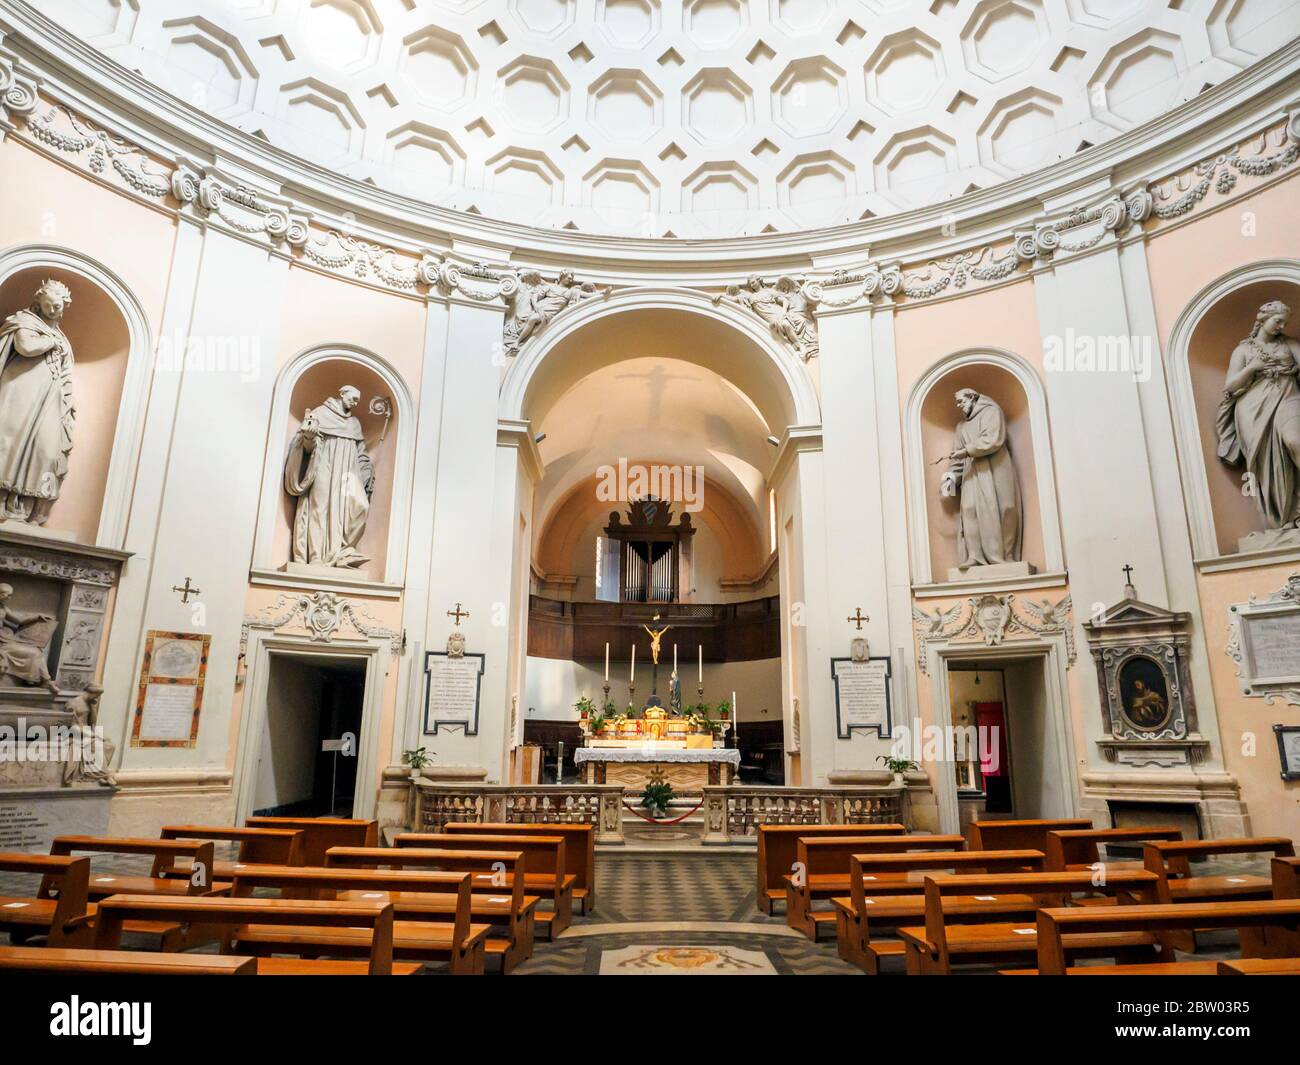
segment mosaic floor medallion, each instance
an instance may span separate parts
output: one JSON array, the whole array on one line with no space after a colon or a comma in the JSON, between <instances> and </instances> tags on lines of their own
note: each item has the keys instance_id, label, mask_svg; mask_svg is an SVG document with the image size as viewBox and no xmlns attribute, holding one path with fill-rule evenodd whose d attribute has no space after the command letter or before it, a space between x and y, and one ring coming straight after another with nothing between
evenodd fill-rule
<instances>
[{"instance_id":1,"label":"mosaic floor medallion","mask_svg":"<svg viewBox=\"0 0 1300 1065\"><path fill-rule=\"evenodd\" d=\"M636 945L603 952L600 964L600 975L776 975L776 970L765 953L731 946L687 945Z\"/></svg>"}]
</instances>

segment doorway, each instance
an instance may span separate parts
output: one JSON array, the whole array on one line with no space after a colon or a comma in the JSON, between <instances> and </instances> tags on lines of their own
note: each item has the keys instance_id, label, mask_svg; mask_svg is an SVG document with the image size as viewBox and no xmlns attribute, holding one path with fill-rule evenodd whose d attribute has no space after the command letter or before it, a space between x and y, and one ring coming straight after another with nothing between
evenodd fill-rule
<instances>
[{"instance_id":1,"label":"doorway","mask_svg":"<svg viewBox=\"0 0 1300 1065\"><path fill-rule=\"evenodd\" d=\"M1069 760L1049 696L1047 656L952 662L947 669L954 751L953 768L962 824L974 817L985 819L1047 819L1073 816L1072 783L1059 770Z\"/></svg>"},{"instance_id":2,"label":"doorway","mask_svg":"<svg viewBox=\"0 0 1300 1065\"><path fill-rule=\"evenodd\" d=\"M276 654L270 657L264 716L256 772L253 811L258 816L354 817L359 749L366 682L366 662L361 659Z\"/></svg>"}]
</instances>

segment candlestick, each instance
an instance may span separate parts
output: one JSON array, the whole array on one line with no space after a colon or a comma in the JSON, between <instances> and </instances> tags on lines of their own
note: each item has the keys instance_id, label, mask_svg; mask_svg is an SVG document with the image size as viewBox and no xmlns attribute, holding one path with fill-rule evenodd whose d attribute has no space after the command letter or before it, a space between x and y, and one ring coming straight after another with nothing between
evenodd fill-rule
<instances>
[{"instance_id":1,"label":"candlestick","mask_svg":"<svg viewBox=\"0 0 1300 1065\"><path fill-rule=\"evenodd\" d=\"M609 677L610 645L611 644L607 641L605 645L605 658L604 678L607 683Z\"/></svg>"},{"instance_id":2,"label":"candlestick","mask_svg":"<svg viewBox=\"0 0 1300 1065\"><path fill-rule=\"evenodd\" d=\"M673 649L673 668L675 674L678 668L678 657L677 646L674 642Z\"/></svg>"},{"instance_id":3,"label":"candlestick","mask_svg":"<svg viewBox=\"0 0 1300 1065\"><path fill-rule=\"evenodd\" d=\"M699 660L698 673L698 681L700 685L702 685L703 675L702 660L702 643L698 647Z\"/></svg>"}]
</instances>

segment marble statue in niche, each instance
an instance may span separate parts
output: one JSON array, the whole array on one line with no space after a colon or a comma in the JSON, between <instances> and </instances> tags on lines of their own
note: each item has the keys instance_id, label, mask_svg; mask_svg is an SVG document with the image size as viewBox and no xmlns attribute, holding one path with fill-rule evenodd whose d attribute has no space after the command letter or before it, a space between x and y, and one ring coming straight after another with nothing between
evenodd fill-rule
<instances>
[{"instance_id":1,"label":"marble statue in niche","mask_svg":"<svg viewBox=\"0 0 1300 1065\"><path fill-rule=\"evenodd\" d=\"M30 309L12 314L0 326L0 519L44 526L67 473L75 423L72 376L74 363L72 346L59 325L71 301L71 292L59 281L46 280L36 292Z\"/></svg>"},{"instance_id":2,"label":"marble statue in niche","mask_svg":"<svg viewBox=\"0 0 1300 1065\"><path fill-rule=\"evenodd\" d=\"M352 413L362 394L354 386L346 385L318 407L308 410L290 445L284 476L285 491L297 500L292 533L292 561L299 564L356 569L370 560L357 549L366 527L376 476L359 421Z\"/></svg>"},{"instance_id":3,"label":"marble statue in niche","mask_svg":"<svg viewBox=\"0 0 1300 1065\"><path fill-rule=\"evenodd\" d=\"M0 583L0 687L43 687L57 695L59 690L50 675L47 662L47 650L58 621L49 614L20 611L9 606L14 590L11 584Z\"/></svg>"},{"instance_id":4,"label":"marble statue in niche","mask_svg":"<svg viewBox=\"0 0 1300 1065\"><path fill-rule=\"evenodd\" d=\"M73 726L78 732L78 742L74 749L74 756L65 763L63 781L64 786L80 783L92 783L108 786L116 785L115 777L110 768L115 745L97 729L97 725L103 688L95 684L89 684L68 702L67 709L73 716Z\"/></svg>"},{"instance_id":5,"label":"marble statue in niche","mask_svg":"<svg viewBox=\"0 0 1300 1065\"><path fill-rule=\"evenodd\" d=\"M1291 310L1282 301L1270 301L1260 307L1251 332L1232 352L1216 423L1219 458L1230 466L1244 466L1247 494L1254 495L1269 534L1255 533L1241 539L1240 549L1261 548L1300 540L1300 436L1300 342L1284 333Z\"/></svg>"},{"instance_id":6,"label":"marble statue in niche","mask_svg":"<svg viewBox=\"0 0 1300 1065\"><path fill-rule=\"evenodd\" d=\"M966 387L956 393L957 404L964 418L957 424L953 447L940 489L941 496L959 500L958 526L959 566L949 574L950 579L962 579L969 576L1005 576L1030 573L1030 567L1021 561L1023 534L1023 505L1017 469L1008 446L1007 423L1003 410L994 400ZM996 573L986 567L999 567Z\"/></svg>"}]
</instances>

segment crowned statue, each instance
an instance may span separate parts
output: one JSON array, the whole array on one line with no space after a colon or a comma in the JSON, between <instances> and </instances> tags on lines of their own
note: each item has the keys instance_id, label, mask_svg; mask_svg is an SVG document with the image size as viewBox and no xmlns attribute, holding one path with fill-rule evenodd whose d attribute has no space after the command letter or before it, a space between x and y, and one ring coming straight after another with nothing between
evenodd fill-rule
<instances>
[{"instance_id":1,"label":"crowned statue","mask_svg":"<svg viewBox=\"0 0 1300 1065\"><path fill-rule=\"evenodd\" d=\"M73 348L59 325L71 301L71 292L63 283L48 279L37 290L30 308L11 315L0 326L0 519L44 526L68 471L75 419L73 396Z\"/></svg>"}]
</instances>

